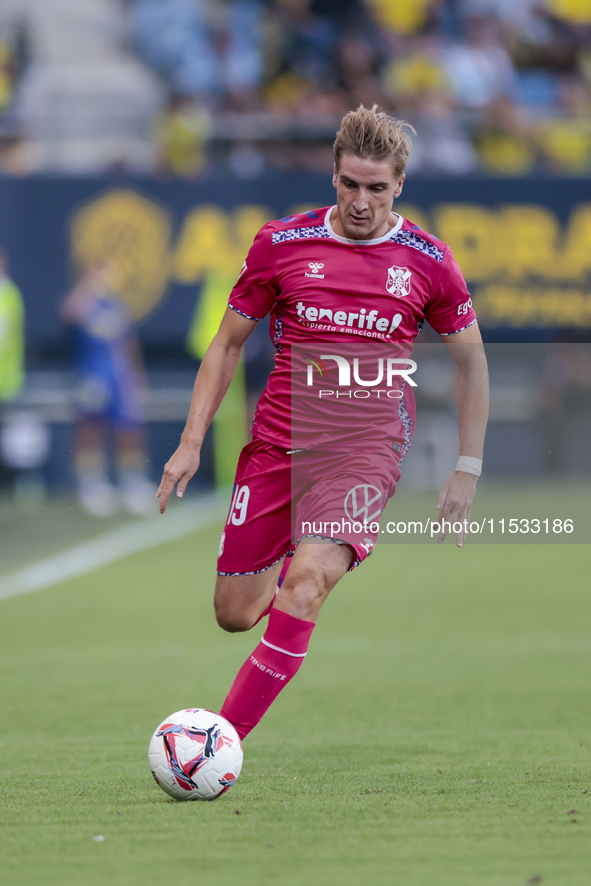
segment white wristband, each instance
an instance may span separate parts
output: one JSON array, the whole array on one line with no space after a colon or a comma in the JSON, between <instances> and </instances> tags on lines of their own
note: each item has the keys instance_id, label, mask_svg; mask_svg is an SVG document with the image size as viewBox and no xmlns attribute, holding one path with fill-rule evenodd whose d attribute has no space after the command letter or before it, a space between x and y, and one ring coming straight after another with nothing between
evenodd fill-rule
<instances>
[{"instance_id":1,"label":"white wristband","mask_svg":"<svg viewBox=\"0 0 591 886\"><path fill-rule=\"evenodd\" d=\"M482 468L482 459L480 459L468 456L459 456L455 470L468 473L476 476L480 476Z\"/></svg>"}]
</instances>

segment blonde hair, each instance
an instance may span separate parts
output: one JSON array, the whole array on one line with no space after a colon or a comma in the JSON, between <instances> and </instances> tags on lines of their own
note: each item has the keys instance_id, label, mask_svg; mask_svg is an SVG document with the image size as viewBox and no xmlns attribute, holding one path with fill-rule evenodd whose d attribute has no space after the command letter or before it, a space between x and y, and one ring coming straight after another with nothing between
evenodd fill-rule
<instances>
[{"instance_id":1,"label":"blonde hair","mask_svg":"<svg viewBox=\"0 0 591 886\"><path fill-rule=\"evenodd\" d=\"M334 144L334 157L337 170L343 153L350 153L358 157L379 160L386 160L392 157L394 178L399 179L405 170L412 145L410 133L416 134L414 128L406 122L389 116L375 104L370 110L361 105L354 111L350 111L343 119Z\"/></svg>"}]
</instances>

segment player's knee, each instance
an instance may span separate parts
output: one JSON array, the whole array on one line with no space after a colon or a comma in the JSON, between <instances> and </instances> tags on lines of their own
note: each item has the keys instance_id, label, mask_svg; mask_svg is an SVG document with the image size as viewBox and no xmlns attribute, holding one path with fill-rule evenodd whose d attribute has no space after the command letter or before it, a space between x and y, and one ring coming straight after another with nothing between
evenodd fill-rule
<instances>
[{"instance_id":1,"label":"player's knee","mask_svg":"<svg viewBox=\"0 0 591 886\"><path fill-rule=\"evenodd\" d=\"M296 571L292 574L288 574L282 586L282 595L291 599L293 603L297 603L302 610L313 611L323 602L329 590L328 578L321 568L316 567Z\"/></svg>"}]
</instances>

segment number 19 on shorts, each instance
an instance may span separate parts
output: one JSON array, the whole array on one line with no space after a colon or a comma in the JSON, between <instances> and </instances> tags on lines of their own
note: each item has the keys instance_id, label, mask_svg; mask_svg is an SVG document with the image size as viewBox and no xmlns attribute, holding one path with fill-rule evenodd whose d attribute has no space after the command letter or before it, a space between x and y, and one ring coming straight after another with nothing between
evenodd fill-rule
<instances>
[{"instance_id":1,"label":"number 19 on shorts","mask_svg":"<svg viewBox=\"0 0 591 886\"><path fill-rule=\"evenodd\" d=\"M241 525L245 522L250 493L250 488L246 485L241 486L237 485L235 489L227 521L227 525L230 522L235 525Z\"/></svg>"}]
</instances>

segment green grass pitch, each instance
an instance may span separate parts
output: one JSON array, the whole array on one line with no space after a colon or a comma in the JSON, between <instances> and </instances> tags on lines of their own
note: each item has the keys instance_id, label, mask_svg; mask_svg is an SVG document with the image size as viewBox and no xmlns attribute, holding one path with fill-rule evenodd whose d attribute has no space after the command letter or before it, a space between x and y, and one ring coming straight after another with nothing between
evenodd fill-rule
<instances>
[{"instance_id":1,"label":"green grass pitch","mask_svg":"<svg viewBox=\"0 0 591 886\"><path fill-rule=\"evenodd\" d=\"M132 556L90 574L28 596L0 602L0 825L0 883L18 886L144 886L167 883L177 886L363 886L518 886L529 883L586 886L591 882L591 781L590 762L591 608L589 604L589 547L585 545L438 546L384 546L339 585L324 608L304 668L245 743L245 764L238 785L216 803L178 803L167 798L154 783L147 766L147 743L161 718L186 705L218 709L235 672L262 634L260 625L250 635L226 635L215 625L211 600L219 527Z\"/></svg>"}]
</instances>

